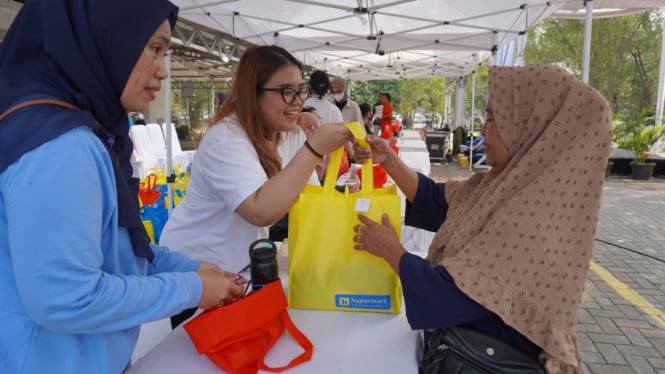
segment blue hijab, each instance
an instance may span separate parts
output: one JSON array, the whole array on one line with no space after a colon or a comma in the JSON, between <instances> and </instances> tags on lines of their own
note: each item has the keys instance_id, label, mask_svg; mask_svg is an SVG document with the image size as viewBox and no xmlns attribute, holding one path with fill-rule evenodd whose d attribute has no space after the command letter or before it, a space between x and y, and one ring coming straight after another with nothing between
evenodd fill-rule
<instances>
[{"instance_id":1,"label":"blue hijab","mask_svg":"<svg viewBox=\"0 0 665 374\"><path fill-rule=\"evenodd\" d=\"M95 129L95 121L103 126L104 130L96 129L96 133L104 142L113 162L117 190L119 225L128 229L135 254L152 262L154 256L142 224L138 207L138 180L132 178L131 157L133 146L128 134L128 115L119 100L131 72L149 39L157 28L168 18L172 28L177 20L178 8L166 0L31 0L26 1L7 33L0 49L0 114L17 104L34 98L55 98L74 105L81 110L73 110L49 104L32 105L16 111L0 122L0 173L23 154L73 128L86 125Z\"/></svg>"}]
</instances>

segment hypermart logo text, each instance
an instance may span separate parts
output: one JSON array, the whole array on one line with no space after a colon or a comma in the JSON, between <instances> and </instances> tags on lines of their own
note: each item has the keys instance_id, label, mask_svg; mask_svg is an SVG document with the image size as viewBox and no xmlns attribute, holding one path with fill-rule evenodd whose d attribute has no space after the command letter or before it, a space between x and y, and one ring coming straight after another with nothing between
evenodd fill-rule
<instances>
[{"instance_id":1,"label":"hypermart logo text","mask_svg":"<svg viewBox=\"0 0 665 374\"><path fill-rule=\"evenodd\" d=\"M366 295L344 294L337 294L335 297L335 304L338 308L361 309L366 309L389 310L391 307L390 295Z\"/></svg>"}]
</instances>

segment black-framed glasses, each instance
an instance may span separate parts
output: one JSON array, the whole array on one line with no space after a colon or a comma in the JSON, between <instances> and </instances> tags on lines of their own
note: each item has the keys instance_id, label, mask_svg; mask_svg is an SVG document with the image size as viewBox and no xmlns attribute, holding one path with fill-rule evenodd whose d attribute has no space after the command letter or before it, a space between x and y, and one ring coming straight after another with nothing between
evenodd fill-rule
<instances>
[{"instance_id":1,"label":"black-framed glasses","mask_svg":"<svg viewBox=\"0 0 665 374\"><path fill-rule=\"evenodd\" d=\"M262 92L265 91L280 92L281 95L284 102L289 105L294 103L298 96L303 102L309 98L311 93L310 87L305 86L300 89L296 89L292 87L288 87L270 88L262 87L258 90Z\"/></svg>"}]
</instances>

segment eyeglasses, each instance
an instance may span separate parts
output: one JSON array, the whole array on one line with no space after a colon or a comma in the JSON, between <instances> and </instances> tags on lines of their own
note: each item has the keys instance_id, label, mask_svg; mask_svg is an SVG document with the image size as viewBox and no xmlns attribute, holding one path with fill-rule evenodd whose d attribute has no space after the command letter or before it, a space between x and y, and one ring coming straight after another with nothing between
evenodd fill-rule
<instances>
[{"instance_id":1,"label":"eyeglasses","mask_svg":"<svg viewBox=\"0 0 665 374\"><path fill-rule=\"evenodd\" d=\"M309 98L311 93L310 87L304 87L300 89L296 89L292 87L288 87L270 88L262 87L257 90L261 92L267 91L276 92L280 92L281 95L284 102L289 105L294 103L298 96L303 102Z\"/></svg>"}]
</instances>

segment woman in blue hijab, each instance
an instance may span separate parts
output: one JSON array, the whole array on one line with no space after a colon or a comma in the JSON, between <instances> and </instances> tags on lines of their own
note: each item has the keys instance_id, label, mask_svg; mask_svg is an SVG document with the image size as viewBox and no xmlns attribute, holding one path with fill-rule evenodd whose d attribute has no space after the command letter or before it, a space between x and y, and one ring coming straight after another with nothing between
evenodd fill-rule
<instances>
[{"instance_id":1,"label":"woman in blue hijab","mask_svg":"<svg viewBox=\"0 0 665 374\"><path fill-rule=\"evenodd\" d=\"M177 7L165 0L28 0L15 19L0 48L0 190L0 316L4 326L0 339L0 368L7 373L120 373L128 365L142 323L170 316L190 307L210 308L228 299L244 297L243 290L229 279L232 275L209 263L193 261L182 254L149 244L139 217L136 180L132 179L129 159L133 148L128 132L127 111L144 111L155 97L168 73L163 60L170 44L171 30L177 18Z\"/></svg>"}]
</instances>

